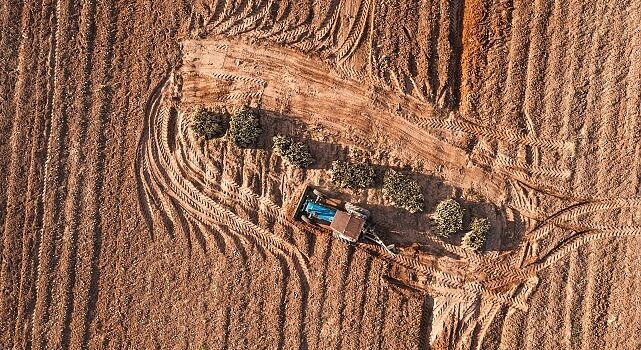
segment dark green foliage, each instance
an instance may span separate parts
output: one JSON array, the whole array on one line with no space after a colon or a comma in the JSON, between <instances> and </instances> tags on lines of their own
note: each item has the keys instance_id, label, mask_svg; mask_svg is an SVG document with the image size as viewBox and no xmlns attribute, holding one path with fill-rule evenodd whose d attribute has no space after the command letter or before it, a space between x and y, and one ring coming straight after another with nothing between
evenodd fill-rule
<instances>
[{"instance_id":1,"label":"dark green foliage","mask_svg":"<svg viewBox=\"0 0 641 350\"><path fill-rule=\"evenodd\" d=\"M466 232L466 233L462 240L462 245L466 248L472 250L477 251L483 248L485 244L490 228L490 224L488 220L489 219L474 217L470 225L470 231Z\"/></svg>"},{"instance_id":2,"label":"dark green foliage","mask_svg":"<svg viewBox=\"0 0 641 350\"><path fill-rule=\"evenodd\" d=\"M338 160L333 162L332 163L332 181L335 185L343 187L355 189L362 188L368 188L373 187L375 180L375 170L371 165L350 163Z\"/></svg>"},{"instance_id":3,"label":"dark green foliage","mask_svg":"<svg viewBox=\"0 0 641 350\"><path fill-rule=\"evenodd\" d=\"M305 168L312 164L314 160L307 145L301 142L298 142L287 136L278 135L273 137L274 146L273 146L275 153L281 156L288 163L295 167L301 168Z\"/></svg>"},{"instance_id":4,"label":"dark green foliage","mask_svg":"<svg viewBox=\"0 0 641 350\"><path fill-rule=\"evenodd\" d=\"M256 144L262 132L259 115L255 110L246 109L233 116L230 121L229 134L230 139L238 146L244 148L250 148Z\"/></svg>"},{"instance_id":5,"label":"dark green foliage","mask_svg":"<svg viewBox=\"0 0 641 350\"><path fill-rule=\"evenodd\" d=\"M408 210L409 212L414 213L422 210L423 208L424 199L420 185L413 179L402 173L389 168L385 174L383 182L383 187L382 191L385 198L392 202L393 205L399 208Z\"/></svg>"},{"instance_id":6,"label":"dark green foliage","mask_svg":"<svg viewBox=\"0 0 641 350\"><path fill-rule=\"evenodd\" d=\"M194 117L192 127L194 131L202 136L207 140L224 136L228 128L229 115L225 112L217 112L206 109L201 109Z\"/></svg>"},{"instance_id":7,"label":"dark green foliage","mask_svg":"<svg viewBox=\"0 0 641 350\"><path fill-rule=\"evenodd\" d=\"M452 199L447 199L440 202L432 214L432 218L436 224L436 233L442 236L447 237L460 231L463 226L463 220L464 210L459 203Z\"/></svg>"}]
</instances>

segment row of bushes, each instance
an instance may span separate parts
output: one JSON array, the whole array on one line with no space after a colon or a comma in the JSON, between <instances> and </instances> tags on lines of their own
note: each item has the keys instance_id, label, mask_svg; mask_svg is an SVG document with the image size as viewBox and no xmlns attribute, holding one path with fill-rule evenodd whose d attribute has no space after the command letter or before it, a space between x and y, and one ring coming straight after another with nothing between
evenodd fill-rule
<instances>
[{"instance_id":1,"label":"row of bushes","mask_svg":"<svg viewBox=\"0 0 641 350\"><path fill-rule=\"evenodd\" d=\"M424 200L421 188L417 181L411 178L407 175L393 169L389 169L384 173L382 190L384 197L388 200L395 206L399 208L405 209L412 213L415 213L422 210ZM376 173L375 168L371 165L363 163L354 163L339 160L332 162L331 174L333 183L338 186L353 189L360 189L371 188L375 186L376 178Z\"/></svg>"},{"instance_id":2,"label":"row of bushes","mask_svg":"<svg viewBox=\"0 0 641 350\"><path fill-rule=\"evenodd\" d=\"M255 110L245 109L230 117L227 112L214 111L209 109L201 109L195 116L193 122L193 130L208 140L222 137L227 134L229 139L240 147L246 148L255 145L262 131L258 114ZM419 184L405 174L389 169L385 174L383 184L383 195L394 205L414 213L423 209L423 196ZM370 188L374 186L376 177L375 169L370 165L362 163L352 163L338 160L333 162L331 170L332 182L339 186L354 189ZM314 161L308 146L287 136L278 135L273 138L273 146L275 153L282 157L288 164L300 168L305 168L311 165Z\"/></svg>"},{"instance_id":3,"label":"row of bushes","mask_svg":"<svg viewBox=\"0 0 641 350\"><path fill-rule=\"evenodd\" d=\"M210 140L216 138L220 138L227 135L230 140L240 147L247 148L254 146L257 142L262 132L260 122L260 118L257 111L249 109L242 110L231 117L226 111L216 111L208 109L202 109L194 115L192 127L195 132L200 135L206 140Z\"/></svg>"},{"instance_id":4,"label":"row of bushes","mask_svg":"<svg viewBox=\"0 0 641 350\"><path fill-rule=\"evenodd\" d=\"M236 114L231 116L225 111L217 111L203 108L196 113L193 118L192 128L198 134L202 136L205 140L209 140L227 135L229 140L233 142L238 146L244 148L249 148L255 146L262 132L260 121L260 116L256 110L249 109L245 109ZM307 145L301 142L294 141L291 137L279 135L273 138L275 152L282 157L285 161L293 166L301 168L305 168L311 165L314 160Z\"/></svg>"}]
</instances>

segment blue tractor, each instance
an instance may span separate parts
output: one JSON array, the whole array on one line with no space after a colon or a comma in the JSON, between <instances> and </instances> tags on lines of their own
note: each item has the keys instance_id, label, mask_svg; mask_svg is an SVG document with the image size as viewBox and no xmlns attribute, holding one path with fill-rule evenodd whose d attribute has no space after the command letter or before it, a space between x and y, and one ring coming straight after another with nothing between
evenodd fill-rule
<instances>
[{"instance_id":1,"label":"blue tractor","mask_svg":"<svg viewBox=\"0 0 641 350\"><path fill-rule=\"evenodd\" d=\"M294 216L295 220L300 220L310 225L318 226L331 231L334 237L339 239L348 243L355 243L363 239L377 244L384 248L388 253L394 255L394 246L385 244L375 232L372 225L368 221L371 213L367 210L348 202L342 203L338 200L334 199L329 199L320 191L307 185L298 203Z\"/></svg>"}]
</instances>

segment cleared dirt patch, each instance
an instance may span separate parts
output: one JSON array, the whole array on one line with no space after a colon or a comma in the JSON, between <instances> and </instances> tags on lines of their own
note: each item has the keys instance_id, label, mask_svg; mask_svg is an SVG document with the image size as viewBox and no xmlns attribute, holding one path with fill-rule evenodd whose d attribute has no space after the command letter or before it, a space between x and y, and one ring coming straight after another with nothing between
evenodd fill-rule
<instances>
[{"instance_id":1,"label":"cleared dirt patch","mask_svg":"<svg viewBox=\"0 0 641 350\"><path fill-rule=\"evenodd\" d=\"M0 175L0 342L7 348L280 348L416 348L639 349L638 294L640 214L639 118L640 104L639 1L514 2L510 1L216 1L139 3L62 1L36 3L8 1L0 5ZM427 212L441 199L453 195L493 223L486 253L479 255L461 250L459 236L445 241L431 235L426 212L413 215L390 208L378 190L339 191L331 187L325 170L333 159L361 156L380 168L405 169L423 186ZM394 258L371 245L346 246L324 233L293 223L288 216L305 181L320 184L338 197L366 205L387 239L407 248ZM224 140L204 142L192 133L186 112L201 105L225 106L232 112L246 105L263 109L264 134L257 149L241 150ZM279 132L303 138L317 155L317 163L308 170L293 170L271 152L270 137Z\"/></svg>"}]
</instances>

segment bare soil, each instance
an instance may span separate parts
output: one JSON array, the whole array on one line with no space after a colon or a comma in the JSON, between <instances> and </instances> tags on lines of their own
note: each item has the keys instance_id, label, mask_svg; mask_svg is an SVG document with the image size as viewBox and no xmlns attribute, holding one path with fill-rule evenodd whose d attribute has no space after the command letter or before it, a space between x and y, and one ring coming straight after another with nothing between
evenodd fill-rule
<instances>
[{"instance_id":1,"label":"bare soil","mask_svg":"<svg viewBox=\"0 0 641 350\"><path fill-rule=\"evenodd\" d=\"M0 349L158 348L203 349L641 349L640 256L637 251L641 229L641 148L640 144L641 82L641 1L373 1L369 0L140 2L67 0L32 2L8 0L0 4L0 284ZM403 248L396 257L371 244L344 245L325 232L290 219L298 197L307 183L318 185L337 198L368 208L382 238ZM386 168L403 169L422 185L426 210L415 215L392 207L377 188L351 192L331 185L328 169L335 159L370 162L381 174ZM237 111L245 107L259 108L264 132L255 148L242 150L223 138L206 142L191 130L191 115L202 106ZM460 247L461 234L443 240L433 233L428 214L440 200L454 196L466 207L466 223L474 216L489 217L492 227L484 253L472 253ZM283 133L308 143L316 160L309 169L293 169L271 151L271 137Z\"/></svg>"}]
</instances>

